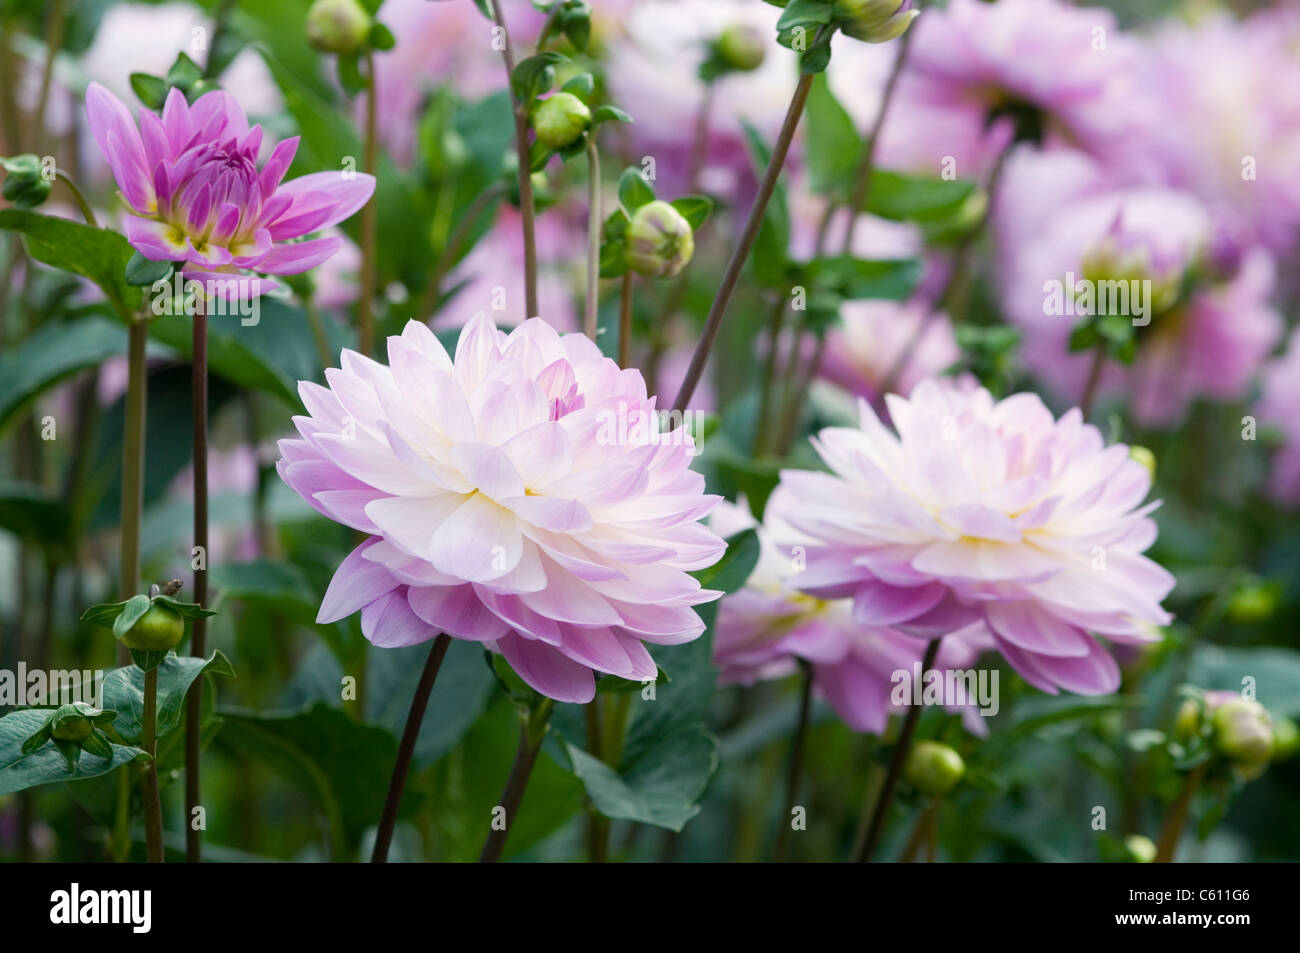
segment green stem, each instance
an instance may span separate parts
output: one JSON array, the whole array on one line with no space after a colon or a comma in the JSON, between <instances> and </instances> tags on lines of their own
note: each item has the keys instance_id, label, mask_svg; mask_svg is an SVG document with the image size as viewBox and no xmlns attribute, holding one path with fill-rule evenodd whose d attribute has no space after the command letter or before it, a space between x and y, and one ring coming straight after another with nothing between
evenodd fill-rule
<instances>
[{"instance_id":1,"label":"green stem","mask_svg":"<svg viewBox=\"0 0 1300 953\"><path fill-rule=\"evenodd\" d=\"M588 256L586 293L584 319L584 332L594 342L597 335L601 232L602 225L600 192L601 188L601 172L594 128L587 136L587 151L589 175Z\"/></svg>"},{"instance_id":2,"label":"green stem","mask_svg":"<svg viewBox=\"0 0 1300 953\"><path fill-rule=\"evenodd\" d=\"M208 322L205 303L200 299L196 304L192 328L192 421L193 443L193 546L200 550L200 559L193 573L193 597L196 603L206 606L208 599L208 510ZM201 862L202 832L194 828L195 809L201 807L201 735L203 678L197 678L187 693L185 748L186 757L185 800L186 860L191 863ZM191 622L191 655L206 658L206 619L200 618Z\"/></svg>"},{"instance_id":3,"label":"green stem","mask_svg":"<svg viewBox=\"0 0 1300 953\"><path fill-rule=\"evenodd\" d=\"M376 290L377 242L377 197L372 195L361 211L361 236L362 268L359 307L359 349L363 355L372 356L375 344L375 332L374 299ZM367 69L366 87L364 161L364 172L375 175L377 159L377 110L373 50L365 53Z\"/></svg>"},{"instance_id":4,"label":"green stem","mask_svg":"<svg viewBox=\"0 0 1300 953\"><path fill-rule=\"evenodd\" d=\"M494 19L501 32L503 43L502 54L507 77L507 87L510 92L514 118L520 205L524 246L525 317L539 316L537 293L537 258L535 232L535 209L531 178L528 131L529 123L527 111L516 99L511 81L515 66L510 39L501 0L490 0Z\"/></svg>"},{"instance_id":5,"label":"green stem","mask_svg":"<svg viewBox=\"0 0 1300 953\"><path fill-rule=\"evenodd\" d=\"M1208 761L1198 766L1187 775L1179 794L1170 807L1161 830L1157 844L1157 851L1154 862L1159 863L1168 863L1173 862L1181 835L1189 814L1191 802L1206 773L1208 766Z\"/></svg>"},{"instance_id":6,"label":"green stem","mask_svg":"<svg viewBox=\"0 0 1300 953\"><path fill-rule=\"evenodd\" d=\"M55 177L66 185L72 194L86 223L93 227L98 227L96 216L83 194L74 181L65 171L56 169Z\"/></svg>"},{"instance_id":7,"label":"green stem","mask_svg":"<svg viewBox=\"0 0 1300 953\"><path fill-rule=\"evenodd\" d=\"M554 700L544 696L531 710L520 713L520 741L501 800L500 806L503 810L503 824L499 829L494 825L487 836L480 858L480 863L495 863L500 859L509 831L509 826L513 823L538 754L549 727L549 720L554 707Z\"/></svg>"},{"instance_id":8,"label":"green stem","mask_svg":"<svg viewBox=\"0 0 1300 953\"><path fill-rule=\"evenodd\" d=\"M869 861L880 841L890 806L908 753L913 739L921 711L921 704L913 704L909 708L905 717L900 735L893 749L884 782L874 807L867 833L856 859L859 863ZM928 644L919 674L923 684L927 672L933 667L941 640L935 639Z\"/></svg>"},{"instance_id":9,"label":"green stem","mask_svg":"<svg viewBox=\"0 0 1300 953\"><path fill-rule=\"evenodd\" d=\"M148 319L142 314L131 318L128 328L128 374L123 441L121 519L118 592L121 599L129 599L140 591L140 548L147 405L147 375L146 354ZM124 644L118 643L118 660L121 665L129 664L129 653Z\"/></svg>"},{"instance_id":10,"label":"green stem","mask_svg":"<svg viewBox=\"0 0 1300 953\"><path fill-rule=\"evenodd\" d=\"M303 299L303 305L318 355L322 372L332 366L334 362L324 324L319 309L311 299Z\"/></svg>"},{"instance_id":11,"label":"green stem","mask_svg":"<svg viewBox=\"0 0 1300 953\"><path fill-rule=\"evenodd\" d=\"M594 804L588 806L587 829L588 858L591 863L605 863L608 859L609 822ZM587 748L590 754L604 762L604 741L602 725L602 707L605 696L599 694L584 706L586 722Z\"/></svg>"},{"instance_id":12,"label":"green stem","mask_svg":"<svg viewBox=\"0 0 1300 953\"><path fill-rule=\"evenodd\" d=\"M157 715L157 667L145 672L142 726L142 747L151 757L144 769L142 791L147 857L149 863L164 863L162 820L157 771L156 719Z\"/></svg>"},{"instance_id":13,"label":"green stem","mask_svg":"<svg viewBox=\"0 0 1300 953\"><path fill-rule=\"evenodd\" d=\"M629 367L631 362L632 306L632 273L629 269L622 277L620 291L619 328L619 366L625 369Z\"/></svg>"},{"instance_id":14,"label":"green stem","mask_svg":"<svg viewBox=\"0 0 1300 953\"><path fill-rule=\"evenodd\" d=\"M784 862L787 856L789 837L792 830L791 815L796 804L811 705L813 674L811 664L800 658L799 663L802 679L798 721L790 756L786 788L786 801L781 823L781 829L773 858L778 862Z\"/></svg>"},{"instance_id":15,"label":"green stem","mask_svg":"<svg viewBox=\"0 0 1300 953\"><path fill-rule=\"evenodd\" d=\"M441 632L434 640L411 703L390 782L383 813L377 831L372 857L372 863L386 862L406 779L429 699L442 663L450 643L450 636Z\"/></svg>"},{"instance_id":16,"label":"green stem","mask_svg":"<svg viewBox=\"0 0 1300 953\"><path fill-rule=\"evenodd\" d=\"M762 225L766 209L774 192L810 92L814 74L801 74L753 204L738 242L728 262L719 288L711 307L703 330L672 408L679 412L685 410L702 376L708 356L737 283Z\"/></svg>"}]
</instances>

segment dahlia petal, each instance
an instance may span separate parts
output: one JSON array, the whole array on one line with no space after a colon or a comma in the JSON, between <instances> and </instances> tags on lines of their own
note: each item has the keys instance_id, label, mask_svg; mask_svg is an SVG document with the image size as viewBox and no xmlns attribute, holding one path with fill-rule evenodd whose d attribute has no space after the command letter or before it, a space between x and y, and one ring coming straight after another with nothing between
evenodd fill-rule
<instances>
[{"instance_id":1,"label":"dahlia petal","mask_svg":"<svg viewBox=\"0 0 1300 953\"><path fill-rule=\"evenodd\" d=\"M441 520L428 544L428 552L436 570L473 582L486 582L504 575L515 568L522 556L523 540L514 514L481 494L473 494Z\"/></svg>"},{"instance_id":2,"label":"dahlia petal","mask_svg":"<svg viewBox=\"0 0 1300 953\"><path fill-rule=\"evenodd\" d=\"M487 642L502 638L510 631L510 627L485 606L469 583L457 586L413 587L408 591L407 598L411 609L426 623L436 629L459 638L472 641Z\"/></svg>"},{"instance_id":3,"label":"dahlia petal","mask_svg":"<svg viewBox=\"0 0 1300 953\"><path fill-rule=\"evenodd\" d=\"M258 270L271 274L297 274L314 268L332 256L343 245L343 239L336 237L327 237L286 244L274 245L263 257L250 263L250 267L255 264Z\"/></svg>"},{"instance_id":4,"label":"dahlia petal","mask_svg":"<svg viewBox=\"0 0 1300 953\"><path fill-rule=\"evenodd\" d=\"M154 220L131 216L124 219L123 225L128 241L135 250L145 257L155 261L175 261L184 260L189 253L188 239L174 227Z\"/></svg>"},{"instance_id":5,"label":"dahlia petal","mask_svg":"<svg viewBox=\"0 0 1300 953\"><path fill-rule=\"evenodd\" d=\"M405 647L428 641L438 634L431 626L412 611L408 603L406 593L398 589L367 605L361 612L361 626L363 634L372 644L385 648Z\"/></svg>"},{"instance_id":6,"label":"dahlia petal","mask_svg":"<svg viewBox=\"0 0 1300 953\"><path fill-rule=\"evenodd\" d=\"M1050 614L1033 601L1026 600L1021 602L1000 602L989 605L984 614L990 628L1002 639L1035 654L1059 657L1084 657L1090 653L1090 643L1082 630Z\"/></svg>"},{"instance_id":7,"label":"dahlia petal","mask_svg":"<svg viewBox=\"0 0 1300 953\"><path fill-rule=\"evenodd\" d=\"M292 199L308 192L324 193L334 202L334 211L318 228L324 228L346 220L362 208L374 193L376 182L374 176L364 173L339 171L314 173L302 176L281 184L276 191L277 195L286 195Z\"/></svg>"},{"instance_id":8,"label":"dahlia petal","mask_svg":"<svg viewBox=\"0 0 1300 953\"><path fill-rule=\"evenodd\" d=\"M885 626L908 622L930 611L943 599L947 591L943 585L931 584L914 587L898 587L885 584L875 580L868 580L858 586L854 594L853 614L855 621L868 626Z\"/></svg>"},{"instance_id":9,"label":"dahlia petal","mask_svg":"<svg viewBox=\"0 0 1300 953\"><path fill-rule=\"evenodd\" d=\"M323 598L316 622L324 624L339 621L393 591L399 585L383 566L364 559L365 552L375 541L367 540L349 554L336 571Z\"/></svg>"},{"instance_id":10,"label":"dahlia petal","mask_svg":"<svg viewBox=\"0 0 1300 953\"><path fill-rule=\"evenodd\" d=\"M591 669L569 658L556 649L541 642L525 639L511 633L498 641L497 646L516 673L534 689L558 701L581 704L591 701L595 695L595 680Z\"/></svg>"}]
</instances>

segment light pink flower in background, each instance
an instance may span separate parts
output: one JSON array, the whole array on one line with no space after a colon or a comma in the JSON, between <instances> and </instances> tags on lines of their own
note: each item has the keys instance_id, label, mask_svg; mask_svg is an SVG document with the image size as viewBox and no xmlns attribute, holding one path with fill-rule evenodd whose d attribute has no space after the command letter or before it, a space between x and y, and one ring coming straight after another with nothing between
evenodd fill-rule
<instances>
[{"instance_id":1,"label":"light pink flower in background","mask_svg":"<svg viewBox=\"0 0 1300 953\"><path fill-rule=\"evenodd\" d=\"M594 696L594 671L640 680L656 678L657 667L643 643L676 644L696 639L705 627L692 607L719 597L688 573L715 563L725 549L723 541L700 522L720 499L703 493L704 477L690 470L693 442L681 429L661 432L639 371L621 370L581 334L560 335L541 319L531 319L505 335L479 314L461 332L454 361L426 326L414 321L388 343L389 366L344 350L341 368L327 371L328 388L304 381L299 391L310 415L294 418L301 437L280 441L279 473L318 512L371 536L344 560L325 594L318 621L330 623L360 610L362 631L376 646L393 647L425 642L441 631L498 650L529 685L558 701L587 702Z\"/></svg>"},{"instance_id":2,"label":"light pink flower in background","mask_svg":"<svg viewBox=\"0 0 1300 953\"><path fill-rule=\"evenodd\" d=\"M1275 455L1269 481L1269 490L1273 497L1283 503L1294 505L1300 504L1300 386L1300 329L1292 332L1285 352L1266 366L1263 373L1263 389L1255 410L1259 423L1275 426L1281 431L1284 443Z\"/></svg>"},{"instance_id":3,"label":"light pink flower in background","mask_svg":"<svg viewBox=\"0 0 1300 953\"><path fill-rule=\"evenodd\" d=\"M769 513L768 526L759 526L760 558L744 587L722 598L715 630L714 661L720 668L720 682L746 684L786 676L795 671L798 658L811 662L815 688L823 695L847 725L859 732L884 733L889 715L905 712L907 705L895 706L890 699L894 672L911 673L924 656L927 641L884 627L864 626L854 619L851 599L826 600L805 595L791 585L795 562L790 543L779 547L772 537L799 538L799 534ZM972 666L984 644L958 636L945 640L935 664L942 669L963 669ZM710 520L711 528L727 537L755 525L743 497L738 505L722 502ZM985 731L981 718L965 717L968 729L980 735Z\"/></svg>"},{"instance_id":4,"label":"light pink flower in background","mask_svg":"<svg viewBox=\"0 0 1300 953\"><path fill-rule=\"evenodd\" d=\"M1195 25L1167 24L1153 37L1144 80L1158 95L1163 107L1159 120L1147 132L1155 140L1168 182L1196 193L1219 223L1246 243L1261 242L1278 254L1294 248L1300 235L1300 39L1299 17L1280 7L1239 22L1224 14L1207 17Z\"/></svg>"},{"instance_id":5,"label":"light pink flower in background","mask_svg":"<svg viewBox=\"0 0 1300 953\"><path fill-rule=\"evenodd\" d=\"M1101 377L1100 394L1127 396L1134 418L1142 425L1167 426L1178 423L1193 398L1241 399L1281 333L1281 320L1269 303L1274 271L1269 254L1256 247L1229 263L1227 274L1215 273L1213 221L1196 197L1163 187L1114 189L1076 156L1064 153L1049 156L1028 156L1010 167L995 226L999 244L1001 298L1005 316L1024 333L1021 357L1028 369L1054 392L1073 403L1081 398L1093 359L1091 352L1069 352L1070 333L1085 316L1055 313L1046 283L1102 278L1150 280L1153 298L1163 293L1178 300L1171 308L1148 300L1149 316L1132 315L1148 325L1136 327L1138 357L1131 368L1109 361ZM1104 266L1091 274L1089 265L1098 255L1137 266L1133 269ZM1190 294L1179 296L1187 278L1192 278Z\"/></svg>"},{"instance_id":6,"label":"light pink flower in background","mask_svg":"<svg viewBox=\"0 0 1300 953\"><path fill-rule=\"evenodd\" d=\"M944 7L927 9L910 28L913 33L906 65L877 148L882 166L940 174L947 157L953 158L957 177L982 180L1014 134L1012 121L1003 115L990 125L990 113L1016 105L1036 109L1043 119L1044 144L1073 146L1118 163L1131 162L1134 129L1148 116L1147 98L1137 80L1141 53L1135 41L1120 32L1111 11L1096 7L1076 7L1061 0L953 0Z\"/></svg>"},{"instance_id":7,"label":"light pink flower in background","mask_svg":"<svg viewBox=\"0 0 1300 953\"><path fill-rule=\"evenodd\" d=\"M854 620L861 626L887 627L917 638L991 639L1004 658L1031 684L1047 692L1108 693L1119 687L1119 667L1097 636L1120 644L1152 641L1151 628L1171 620L1160 604L1175 583L1171 574L1141 554L1155 540L1154 503L1144 505L1151 474L1120 445L1106 447L1101 434L1073 408L1057 421L1034 393L1021 393L997 402L985 389L924 380L908 397L885 397L897 434L886 428L865 401L860 402L860 427L823 429L813 443L831 473L785 470L766 510L801 536L776 542L805 546L806 568L789 582L807 594L822 599L852 598Z\"/></svg>"},{"instance_id":8,"label":"light pink flower in background","mask_svg":"<svg viewBox=\"0 0 1300 953\"><path fill-rule=\"evenodd\" d=\"M340 248L341 238L296 239L347 219L364 205L374 191L374 177L363 173L320 172L281 182L296 152L298 137L279 142L259 172L257 158L263 135L261 125L250 128L242 108L227 91L204 93L191 107L177 88L170 91L161 118L142 106L137 127L125 105L102 86L92 83L87 91L86 106L90 129L116 180L126 207L124 229L131 245L147 259L183 262L182 271L190 278L231 278L246 269L264 274L295 274L314 268Z\"/></svg>"},{"instance_id":9,"label":"light pink flower in background","mask_svg":"<svg viewBox=\"0 0 1300 953\"><path fill-rule=\"evenodd\" d=\"M921 302L872 301L846 301L840 308L840 325L827 332L827 341L819 371L821 377L871 401L881 396L882 388L917 334L921 335L891 386L893 392L906 395L923 379L935 377L958 361L961 355L948 317L941 313L934 314Z\"/></svg>"}]
</instances>

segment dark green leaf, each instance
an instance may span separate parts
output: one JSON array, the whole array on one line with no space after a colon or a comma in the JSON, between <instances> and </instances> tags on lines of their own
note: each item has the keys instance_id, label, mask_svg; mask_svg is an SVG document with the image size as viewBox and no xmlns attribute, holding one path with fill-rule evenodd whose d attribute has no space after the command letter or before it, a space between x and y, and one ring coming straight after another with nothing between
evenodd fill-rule
<instances>
[{"instance_id":1,"label":"dark green leaf","mask_svg":"<svg viewBox=\"0 0 1300 953\"><path fill-rule=\"evenodd\" d=\"M640 170L634 166L627 169L621 174L618 185L618 197L625 210L630 213L654 200L656 196L654 188L646 179Z\"/></svg>"},{"instance_id":2,"label":"dark green leaf","mask_svg":"<svg viewBox=\"0 0 1300 953\"><path fill-rule=\"evenodd\" d=\"M101 288L120 316L124 317L139 306L140 290L128 286L125 281L125 269L134 251L124 237L113 231L24 210L4 209L0 211L0 227L22 234L28 251L35 259L53 267L87 278Z\"/></svg>"},{"instance_id":3,"label":"dark green leaf","mask_svg":"<svg viewBox=\"0 0 1300 953\"><path fill-rule=\"evenodd\" d=\"M687 195L674 200L669 204L684 217L694 230L698 230L707 220L713 211L713 203L711 199L702 195Z\"/></svg>"},{"instance_id":4,"label":"dark green leaf","mask_svg":"<svg viewBox=\"0 0 1300 953\"><path fill-rule=\"evenodd\" d=\"M128 285L135 286L150 286L156 282L170 277L174 269L174 263L170 261L154 261L146 258L135 250L126 266L125 273L125 280Z\"/></svg>"},{"instance_id":5,"label":"dark green leaf","mask_svg":"<svg viewBox=\"0 0 1300 953\"><path fill-rule=\"evenodd\" d=\"M180 723L186 695L191 684L203 672L234 677L234 672L224 655L217 650L209 658L169 655L157 667L157 737L162 739ZM138 744L141 739L145 672L132 664L106 673L102 687L104 708L117 711L118 715L112 729L127 743Z\"/></svg>"},{"instance_id":6,"label":"dark green leaf","mask_svg":"<svg viewBox=\"0 0 1300 953\"><path fill-rule=\"evenodd\" d=\"M23 743L38 731L49 715L46 711L29 709L10 713L0 719L0 796L44 784L93 778L131 762L148 760L148 755L137 747L113 744L111 760L92 755L79 758L75 770L69 770L65 758L53 744L46 744L30 753L22 753Z\"/></svg>"},{"instance_id":7,"label":"dark green leaf","mask_svg":"<svg viewBox=\"0 0 1300 953\"><path fill-rule=\"evenodd\" d=\"M112 630L115 638L121 639L151 607L151 601L147 595L137 594L128 599L123 607L122 611L113 621Z\"/></svg>"},{"instance_id":8,"label":"dark green leaf","mask_svg":"<svg viewBox=\"0 0 1300 953\"><path fill-rule=\"evenodd\" d=\"M594 126L609 121L616 121L624 123L634 123L633 117L622 109L609 104L605 104L596 108L592 114L592 122Z\"/></svg>"}]
</instances>

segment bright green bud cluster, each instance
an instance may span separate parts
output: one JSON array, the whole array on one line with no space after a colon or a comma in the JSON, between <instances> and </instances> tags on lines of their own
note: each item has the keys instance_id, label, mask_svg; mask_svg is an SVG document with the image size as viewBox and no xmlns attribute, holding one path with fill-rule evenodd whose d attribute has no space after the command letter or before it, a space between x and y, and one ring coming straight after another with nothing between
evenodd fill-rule
<instances>
[{"instance_id":1,"label":"bright green bud cluster","mask_svg":"<svg viewBox=\"0 0 1300 953\"><path fill-rule=\"evenodd\" d=\"M965 765L960 755L950 747L934 741L921 741L916 744L908 754L904 767L904 778L921 792L936 797L945 795L959 783L964 775Z\"/></svg>"},{"instance_id":2,"label":"bright green bud cluster","mask_svg":"<svg viewBox=\"0 0 1300 953\"><path fill-rule=\"evenodd\" d=\"M52 183L51 178L45 176L41 159L33 154L24 154L10 158L0 159L0 165L6 172L2 190L3 197L17 207L27 209L39 206L50 194Z\"/></svg>"},{"instance_id":3,"label":"bright green bud cluster","mask_svg":"<svg viewBox=\"0 0 1300 953\"><path fill-rule=\"evenodd\" d=\"M653 200L637 208L633 214L626 233L626 256L629 267L641 274L670 279L679 274L691 260L694 250L693 229L680 212L667 202L660 200Z\"/></svg>"},{"instance_id":4,"label":"bright green bud cluster","mask_svg":"<svg viewBox=\"0 0 1300 953\"><path fill-rule=\"evenodd\" d=\"M355 53L362 49L369 35L372 24L371 17L358 0L316 0L308 10L306 24L306 36L310 45L324 52L345 55Z\"/></svg>"},{"instance_id":5,"label":"bright green bud cluster","mask_svg":"<svg viewBox=\"0 0 1300 953\"><path fill-rule=\"evenodd\" d=\"M540 102L534 115L533 122L538 140L544 145L553 149L563 149L575 143L590 126L592 115L588 106L572 93L559 92Z\"/></svg>"}]
</instances>

